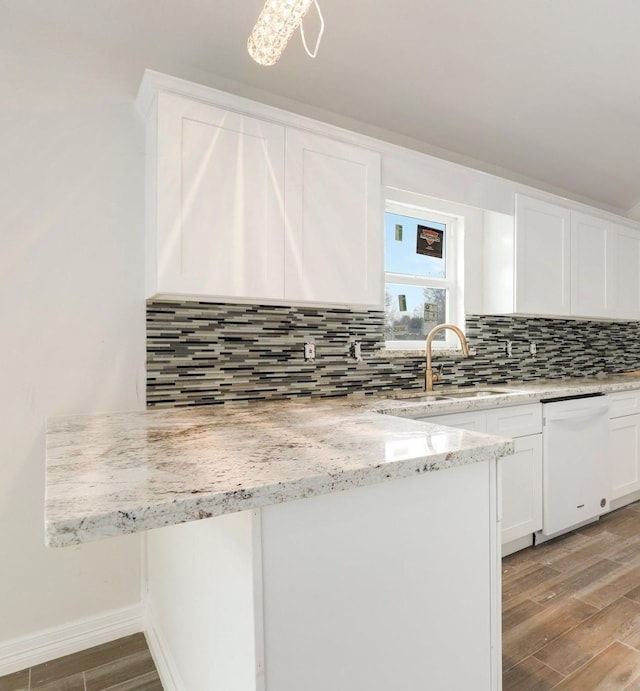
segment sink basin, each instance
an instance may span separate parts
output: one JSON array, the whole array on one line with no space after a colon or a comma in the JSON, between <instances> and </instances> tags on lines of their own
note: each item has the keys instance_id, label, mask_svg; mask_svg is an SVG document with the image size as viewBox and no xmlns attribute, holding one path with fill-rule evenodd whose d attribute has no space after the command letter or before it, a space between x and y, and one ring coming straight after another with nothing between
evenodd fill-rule
<instances>
[{"instance_id":1,"label":"sink basin","mask_svg":"<svg viewBox=\"0 0 640 691\"><path fill-rule=\"evenodd\" d=\"M444 397L457 399L458 398L480 398L507 394L508 392L499 390L487 389L472 389L468 391L447 392Z\"/></svg>"},{"instance_id":2,"label":"sink basin","mask_svg":"<svg viewBox=\"0 0 640 691\"><path fill-rule=\"evenodd\" d=\"M397 400L409 400L417 402L428 402L442 400L446 400L450 397L448 396L432 393L427 393L423 391L417 391L413 392L400 392L392 394L390 397Z\"/></svg>"},{"instance_id":3,"label":"sink basin","mask_svg":"<svg viewBox=\"0 0 640 691\"><path fill-rule=\"evenodd\" d=\"M393 393L390 397L397 400L409 400L413 402L422 402L443 401L457 399L483 398L493 396L504 395L511 392L502 390L492 389L479 389L471 388L467 390L451 391L443 391L442 393L418 391L404 391Z\"/></svg>"}]
</instances>

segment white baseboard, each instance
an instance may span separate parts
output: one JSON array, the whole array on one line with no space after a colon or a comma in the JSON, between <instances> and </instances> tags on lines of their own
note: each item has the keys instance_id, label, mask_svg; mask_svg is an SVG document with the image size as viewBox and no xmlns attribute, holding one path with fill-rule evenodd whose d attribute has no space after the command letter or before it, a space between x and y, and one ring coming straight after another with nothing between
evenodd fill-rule
<instances>
[{"instance_id":1,"label":"white baseboard","mask_svg":"<svg viewBox=\"0 0 640 691\"><path fill-rule=\"evenodd\" d=\"M162 684L164 691L187 691L176 668L172 658L161 636L153 623L153 617L148 607L145 625L145 633L148 645Z\"/></svg>"},{"instance_id":2,"label":"white baseboard","mask_svg":"<svg viewBox=\"0 0 640 691\"><path fill-rule=\"evenodd\" d=\"M56 627L40 631L36 633L4 642L0 642L0 676L5 675L39 664L129 635L143 631L144 625L144 609L141 603L93 617Z\"/></svg>"},{"instance_id":3,"label":"white baseboard","mask_svg":"<svg viewBox=\"0 0 640 691\"><path fill-rule=\"evenodd\" d=\"M503 558L528 547L534 545L533 537L533 533L532 533L525 536L503 544L501 548L501 556Z\"/></svg>"},{"instance_id":4,"label":"white baseboard","mask_svg":"<svg viewBox=\"0 0 640 691\"><path fill-rule=\"evenodd\" d=\"M610 500L609 510L611 511L616 510L636 501L640 500L640 490L614 500Z\"/></svg>"}]
</instances>

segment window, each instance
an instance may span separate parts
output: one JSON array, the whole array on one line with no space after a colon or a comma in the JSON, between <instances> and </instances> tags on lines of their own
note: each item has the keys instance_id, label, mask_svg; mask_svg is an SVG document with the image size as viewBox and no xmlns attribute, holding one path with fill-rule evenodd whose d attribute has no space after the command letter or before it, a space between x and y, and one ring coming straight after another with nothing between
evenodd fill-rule
<instances>
[{"instance_id":1,"label":"window","mask_svg":"<svg viewBox=\"0 0 640 691\"><path fill-rule=\"evenodd\" d=\"M385 215L385 338L387 348L400 349L423 349L427 333L438 324L456 321L456 272L455 255L457 218L405 204L387 201ZM440 347L459 347L450 331L438 333L433 346Z\"/></svg>"}]
</instances>

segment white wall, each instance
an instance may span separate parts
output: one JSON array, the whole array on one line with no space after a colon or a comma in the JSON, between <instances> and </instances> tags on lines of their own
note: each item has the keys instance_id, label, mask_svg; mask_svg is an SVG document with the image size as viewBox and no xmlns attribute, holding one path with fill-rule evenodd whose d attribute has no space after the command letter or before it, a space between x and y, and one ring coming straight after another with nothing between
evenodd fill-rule
<instances>
[{"instance_id":1,"label":"white wall","mask_svg":"<svg viewBox=\"0 0 640 691\"><path fill-rule=\"evenodd\" d=\"M62 549L48 549L44 543L44 513L45 421L47 416L144 408L145 392L144 204L144 125L133 104L145 67L224 88L225 80L182 63L163 45L139 54L97 43L33 20L0 4L0 674L7 672L21 650L26 667L31 643L44 645L58 637L80 647L82 622L111 621L110 614L141 605L141 536L128 536Z\"/></svg>"},{"instance_id":2,"label":"white wall","mask_svg":"<svg viewBox=\"0 0 640 691\"><path fill-rule=\"evenodd\" d=\"M140 602L140 537L108 540L75 548L51 549L44 546L43 512L45 447L44 434L45 416L144 407L144 311L143 288L144 215L143 127L131 103L143 69L45 27L30 26L18 15L4 9L0 11L0 350L0 646L24 636Z\"/></svg>"}]
</instances>

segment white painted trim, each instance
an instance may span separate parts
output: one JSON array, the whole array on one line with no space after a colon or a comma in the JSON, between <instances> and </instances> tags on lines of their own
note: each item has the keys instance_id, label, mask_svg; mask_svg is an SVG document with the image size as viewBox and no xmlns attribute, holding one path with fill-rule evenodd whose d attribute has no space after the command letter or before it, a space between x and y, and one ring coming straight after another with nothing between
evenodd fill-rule
<instances>
[{"instance_id":1,"label":"white painted trim","mask_svg":"<svg viewBox=\"0 0 640 691\"><path fill-rule=\"evenodd\" d=\"M264 630L264 592L263 569L262 538L262 508L252 511L253 567L254 612L255 640L255 651L256 691L266 691L265 649Z\"/></svg>"},{"instance_id":2,"label":"white painted trim","mask_svg":"<svg viewBox=\"0 0 640 691\"><path fill-rule=\"evenodd\" d=\"M583 521L549 535L544 534L542 530L534 532L535 540L534 545L542 544L549 541L578 529L596 522L600 519L600 515L595 517L592 517Z\"/></svg>"},{"instance_id":3,"label":"white painted trim","mask_svg":"<svg viewBox=\"0 0 640 691\"><path fill-rule=\"evenodd\" d=\"M488 528L490 539L490 582L491 586L490 599L491 615L490 613L491 688L497 691L502 691L502 569L499 543L502 506L501 472L497 460L488 462L489 482L489 499L490 507Z\"/></svg>"},{"instance_id":4,"label":"white painted trim","mask_svg":"<svg viewBox=\"0 0 640 691\"><path fill-rule=\"evenodd\" d=\"M640 221L640 202L632 207L627 211L627 216L632 219L636 221Z\"/></svg>"},{"instance_id":5,"label":"white painted trim","mask_svg":"<svg viewBox=\"0 0 640 691\"><path fill-rule=\"evenodd\" d=\"M143 76L136 99L136 107L141 116L146 118L152 110L159 92L171 93L187 98L204 102L213 106L277 124L295 128L299 130L325 135L357 146L377 152L383 142L369 136L315 119L231 93L148 69L146 69Z\"/></svg>"},{"instance_id":6,"label":"white painted trim","mask_svg":"<svg viewBox=\"0 0 640 691\"><path fill-rule=\"evenodd\" d=\"M146 612L145 627L145 634L148 646L150 651L163 687L164 691L187 691L169 651L169 650L153 623L153 618L149 605Z\"/></svg>"},{"instance_id":7,"label":"white painted trim","mask_svg":"<svg viewBox=\"0 0 640 691\"><path fill-rule=\"evenodd\" d=\"M70 654L112 641L125 636L143 631L144 615L142 603L60 626L42 630L36 633L0 643L0 677L8 674Z\"/></svg>"},{"instance_id":8,"label":"white painted trim","mask_svg":"<svg viewBox=\"0 0 640 691\"><path fill-rule=\"evenodd\" d=\"M146 604L148 600L148 531L141 532L140 549L140 595L141 603L143 603L143 614L146 624Z\"/></svg>"},{"instance_id":9,"label":"white painted trim","mask_svg":"<svg viewBox=\"0 0 640 691\"><path fill-rule=\"evenodd\" d=\"M533 545L533 533L532 533L506 543L502 544L502 558Z\"/></svg>"},{"instance_id":10,"label":"white painted trim","mask_svg":"<svg viewBox=\"0 0 640 691\"><path fill-rule=\"evenodd\" d=\"M229 304L272 305L288 307L294 307L298 306L307 308L312 307L332 309L334 308L384 312L382 304L326 302L294 300L283 297L275 298L231 296L217 296L202 294L172 293L154 293L147 296L147 300L199 301L209 303Z\"/></svg>"},{"instance_id":11,"label":"white painted trim","mask_svg":"<svg viewBox=\"0 0 640 691\"><path fill-rule=\"evenodd\" d=\"M502 556L503 558L528 547L534 545L533 534L528 535L506 543L502 544ZM623 497L611 500L609 506L609 512L616 510L636 501L640 500L640 491L636 491ZM537 539L536 542L540 544L544 540ZM575 526L570 529L575 529Z\"/></svg>"},{"instance_id":12,"label":"white painted trim","mask_svg":"<svg viewBox=\"0 0 640 691\"><path fill-rule=\"evenodd\" d=\"M636 491L630 494L614 499L612 499L609 504L609 512L615 510L616 510L636 501L640 500L640 491Z\"/></svg>"},{"instance_id":13,"label":"white painted trim","mask_svg":"<svg viewBox=\"0 0 640 691\"><path fill-rule=\"evenodd\" d=\"M383 169L393 167L384 157L400 157L404 169L414 163L419 169L427 166L432 176L461 174L473 178L475 187L487 184L500 190L507 207L490 209L504 213L513 213L513 194L521 193L597 216L639 230L640 204L629 210L606 208L589 204L590 200L579 201L568 196L569 192L561 189L546 189L535 186L535 180L525 182L503 177L508 171L489 172L480 168L483 162L471 160L465 164L379 138L263 103L258 101L148 69L144 73L136 100L137 111L145 118L152 109L158 91L169 92L279 124L324 135L376 151L383 156ZM448 200L465 205L478 206L475 202L460 198ZM443 149L443 155L454 153ZM415 141L415 145L424 145L424 142ZM487 203L482 203L480 208L487 208ZM389 135L398 135L389 131Z\"/></svg>"}]
</instances>

